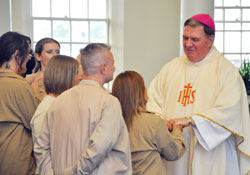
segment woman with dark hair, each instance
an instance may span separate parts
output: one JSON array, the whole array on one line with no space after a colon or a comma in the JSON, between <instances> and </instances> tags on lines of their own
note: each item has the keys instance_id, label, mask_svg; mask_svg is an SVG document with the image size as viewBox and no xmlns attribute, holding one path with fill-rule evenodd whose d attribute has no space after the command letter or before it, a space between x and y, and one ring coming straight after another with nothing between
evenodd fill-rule
<instances>
[{"instance_id":1,"label":"woman with dark hair","mask_svg":"<svg viewBox=\"0 0 250 175\"><path fill-rule=\"evenodd\" d=\"M177 125L174 123L172 123L172 130L170 133L167 127L166 122L157 115L153 113L146 111L147 94L143 79L141 75L134 71L126 71L118 75L114 81L112 89L112 94L118 98L121 104L123 116L129 132L130 144L131 146L133 174L136 175L166 175L166 160L177 160L184 154L185 150L185 146L184 139L182 135L182 126Z\"/></svg>"},{"instance_id":2,"label":"woman with dark hair","mask_svg":"<svg viewBox=\"0 0 250 175\"><path fill-rule=\"evenodd\" d=\"M26 64L26 72L21 75L25 78L27 75L28 75L32 74L34 69L36 65L36 60L33 53L32 48L30 51L30 55L31 57ZM29 37L27 37L28 42L31 46L31 41Z\"/></svg>"},{"instance_id":3,"label":"woman with dark hair","mask_svg":"<svg viewBox=\"0 0 250 175\"><path fill-rule=\"evenodd\" d=\"M43 82L44 71L48 61L54 56L59 54L60 52L60 46L59 42L52 38L44 38L40 40L39 40L36 45L35 47L35 51L34 55L36 59L37 62L36 66L34 70L35 73L27 77L26 79L28 82L32 87L36 95L41 101L46 94Z\"/></svg>"},{"instance_id":4,"label":"woman with dark hair","mask_svg":"<svg viewBox=\"0 0 250 175\"><path fill-rule=\"evenodd\" d=\"M23 75L24 78L29 75L32 74L34 69L36 65L36 60L33 54L31 55L31 59L27 62L26 67L27 70Z\"/></svg>"},{"instance_id":5,"label":"woman with dark hair","mask_svg":"<svg viewBox=\"0 0 250 175\"><path fill-rule=\"evenodd\" d=\"M32 89L22 76L22 74L26 72L26 63L31 58L30 53L30 45L28 37L15 32L7 32L1 36L0 41L0 112L0 163L0 174L23 174L27 175L34 174L36 166L32 150L33 146L30 124L29 124L32 117L38 104L33 95Z\"/></svg>"},{"instance_id":6,"label":"woman with dark hair","mask_svg":"<svg viewBox=\"0 0 250 175\"><path fill-rule=\"evenodd\" d=\"M37 137L39 137L44 119L47 112L50 106L57 96L64 92L66 90L78 84L80 80L79 69L79 64L77 60L71 57L62 55L57 55L55 56L54 56L49 60L44 73L44 80L45 90L47 94L37 108L33 117L30 124L32 129L32 135L34 143L34 149L35 151L38 144L37 141ZM36 159L38 167L37 172L38 170L41 175L41 170L39 170L41 161L39 158L39 152L35 152ZM49 173L48 171L46 174Z\"/></svg>"}]
</instances>

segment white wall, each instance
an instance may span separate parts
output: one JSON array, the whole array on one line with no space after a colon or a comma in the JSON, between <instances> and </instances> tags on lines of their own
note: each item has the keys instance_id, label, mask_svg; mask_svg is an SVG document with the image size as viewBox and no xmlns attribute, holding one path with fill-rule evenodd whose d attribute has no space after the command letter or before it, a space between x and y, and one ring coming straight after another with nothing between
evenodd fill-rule
<instances>
[{"instance_id":1,"label":"white wall","mask_svg":"<svg viewBox=\"0 0 250 175\"><path fill-rule=\"evenodd\" d=\"M111 24L110 22L111 30L110 28L111 37L110 41L112 46L112 50L115 60L116 72L115 70L114 78L118 74L124 70L124 0L110 0L110 8ZM110 85L111 86L112 82Z\"/></svg>"},{"instance_id":2,"label":"white wall","mask_svg":"<svg viewBox=\"0 0 250 175\"><path fill-rule=\"evenodd\" d=\"M17 32L21 33L30 37L32 37L33 33L32 28L31 8L31 0L12 0L12 30Z\"/></svg>"},{"instance_id":3,"label":"white wall","mask_svg":"<svg viewBox=\"0 0 250 175\"><path fill-rule=\"evenodd\" d=\"M200 13L211 14L209 15L213 17L214 11L214 0L181 0L182 9L183 19L184 20L183 22L190 17L196 14Z\"/></svg>"},{"instance_id":4,"label":"white wall","mask_svg":"<svg viewBox=\"0 0 250 175\"><path fill-rule=\"evenodd\" d=\"M1 35L6 32L10 31L14 31L30 36L32 36L32 29L31 10L31 0L0 0L0 25L1 23L0 31L0 35ZM11 6L12 8L9 7Z\"/></svg>"},{"instance_id":5,"label":"white wall","mask_svg":"<svg viewBox=\"0 0 250 175\"><path fill-rule=\"evenodd\" d=\"M180 18L180 0L125 0L124 3L124 70L134 70L140 73L144 78L147 87L151 81L164 65L170 60L174 57L178 56L179 52Z\"/></svg>"},{"instance_id":6,"label":"white wall","mask_svg":"<svg viewBox=\"0 0 250 175\"><path fill-rule=\"evenodd\" d=\"M10 18L11 20L10 7L10 0L0 0L0 27L1 25L0 30L0 36L4 33L11 30L11 22Z\"/></svg>"},{"instance_id":7,"label":"white wall","mask_svg":"<svg viewBox=\"0 0 250 175\"><path fill-rule=\"evenodd\" d=\"M112 25L112 50L116 59L116 64L117 70L115 74L116 75L124 70L134 70L140 73L144 79L147 87L155 76L166 63L175 57L183 54L182 43L183 24L185 20L194 15L200 13L209 13L213 18L214 0L111 0L112 4L111 27Z\"/></svg>"}]
</instances>

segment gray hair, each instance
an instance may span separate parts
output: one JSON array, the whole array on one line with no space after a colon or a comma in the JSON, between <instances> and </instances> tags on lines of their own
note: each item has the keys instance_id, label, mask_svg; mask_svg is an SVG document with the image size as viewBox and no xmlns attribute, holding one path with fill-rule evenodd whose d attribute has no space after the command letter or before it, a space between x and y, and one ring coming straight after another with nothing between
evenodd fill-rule
<instances>
[{"instance_id":1,"label":"gray hair","mask_svg":"<svg viewBox=\"0 0 250 175\"><path fill-rule=\"evenodd\" d=\"M111 49L111 47L105 44L101 43L93 43L89 44L84 48L80 50L81 56L81 62L83 70L85 75L92 75L97 73L100 65L106 63L106 62L105 58L101 57L98 54L101 52L106 51Z\"/></svg>"}]
</instances>

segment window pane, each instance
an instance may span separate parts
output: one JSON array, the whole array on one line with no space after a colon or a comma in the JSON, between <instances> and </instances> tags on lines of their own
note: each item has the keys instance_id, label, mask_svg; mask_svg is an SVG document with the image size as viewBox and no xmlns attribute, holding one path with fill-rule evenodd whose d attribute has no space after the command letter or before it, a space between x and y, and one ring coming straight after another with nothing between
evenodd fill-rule
<instances>
[{"instance_id":1,"label":"window pane","mask_svg":"<svg viewBox=\"0 0 250 175\"><path fill-rule=\"evenodd\" d=\"M225 9L225 20L228 21L234 21L242 19L240 17L240 9Z\"/></svg>"},{"instance_id":2,"label":"window pane","mask_svg":"<svg viewBox=\"0 0 250 175\"><path fill-rule=\"evenodd\" d=\"M214 45L215 45L218 50L218 51L222 53L223 51L223 32L216 32L215 37Z\"/></svg>"},{"instance_id":3,"label":"window pane","mask_svg":"<svg viewBox=\"0 0 250 175\"><path fill-rule=\"evenodd\" d=\"M241 58L240 54L225 54L224 56L229 60L238 68L240 68L240 65L241 61L240 63Z\"/></svg>"},{"instance_id":4,"label":"window pane","mask_svg":"<svg viewBox=\"0 0 250 175\"><path fill-rule=\"evenodd\" d=\"M224 6L240 6L240 0L224 0Z\"/></svg>"},{"instance_id":5,"label":"window pane","mask_svg":"<svg viewBox=\"0 0 250 175\"><path fill-rule=\"evenodd\" d=\"M248 0L241 0L242 6L250 6L250 1Z\"/></svg>"},{"instance_id":6,"label":"window pane","mask_svg":"<svg viewBox=\"0 0 250 175\"><path fill-rule=\"evenodd\" d=\"M90 42L98 42L107 43L107 27L106 22L101 22L94 21L90 22Z\"/></svg>"},{"instance_id":7,"label":"window pane","mask_svg":"<svg viewBox=\"0 0 250 175\"><path fill-rule=\"evenodd\" d=\"M52 17L69 17L69 0L52 0Z\"/></svg>"},{"instance_id":8,"label":"window pane","mask_svg":"<svg viewBox=\"0 0 250 175\"><path fill-rule=\"evenodd\" d=\"M33 20L33 29L34 41L37 41L41 39L42 38L47 37L51 37L51 21L47 20Z\"/></svg>"},{"instance_id":9,"label":"window pane","mask_svg":"<svg viewBox=\"0 0 250 175\"><path fill-rule=\"evenodd\" d=\"M239 32L225 32L225 53L240 53L241 51L240 49L241 45L240 41L241 33Z\"/></svg>"},{"instance_id":10,"label":"window pane","mask_svg":"<svg viewBox=\"0 0 250 175\"><path fill-rule=\"evenodd\" d=\"M222 6L222 0L214 0L214 3L215 7L218 6Z\"/></svg>"},{"instance_id":11,"label":"window pane","mask_svg":"<svg viewBox=\"0 0 250 175\"><path fill-rule=\"evenodd\" d=\"M223 10L221 9L215 9L214 12L214 19L215 21L219 21L223 20Z\"/></svg>"},{"instance_id":12,"label":"window pane","mask_svg":"<svg viewBox=\"0 0 250 175\"><path fill-rule=\"evenodd\" d=\"M106 0L89 0L89 18L100 18L102 19L106 18Z\"/></svg>"},{"instance_id":13,"label":"window pane","mask_svg":"<svg viewBox=\"0 0 250 175\"><path fill-rule=\"evenodd\" d=\"M242 32L242 52L245 53L250 53L250 43L249 45L250 37L250 32Z\"/></svg>"},{"instance_id":14,"label":"window pane","mask_svg":"<svg viewBox=\"0 0 250 175\"><path fill-rule=\"evenodd\" d=\"M245 60L250 62L250 54L242 54L242 62Z\"/></svg>"},{"instance_id":15,"label":"window pane","mask_svg":"<svg viewBox=\"0 0 250 175\"><path fill-rule=\"evenodd\" d=\"M225 23L225 30L241 30L241 24L239 23Z\"/></svg>"},{"instance_id":16,"label":"window pane","mask_svg":"<svg viewBox=\"0 0 250 175\"><path fill-rule=\"evenodd\" d=\"M69 21L63 21L57 20L59 21L53 21L53 38L54 38L60 42L69 42L70 40L70 26Z\"/></svg>"},{"instance_id":17,"label":"window pane","mask_svg":"<svg viewBox=\"0 0 250 175\"><path fill-rule=\"evenodd\" d=\"M80 49L84 48L87 44L72 44L72 57L76 58L80 53Z\"/></svg>"},{"instance_id":18,"label":"window pane","mask_svg":"<svg viewBox=\"0 0 250 175\"><path fill-rule=\"evenodd\" d=\"M87 0L71 0L70 2L71 4L70 9L71 7L70 12L71 18L87 18Z\"/></svg>"},{"instance_id":19,"label":"window pane","mask_svg":"<svg viewBox=\"0 0 250 175\"><path fill-rule=\"evenodd\" d=\"M243 18L242 16L243 20L244 21L250 21L250 9L243 9Z\"/></svg>"},{"instance_id":20,"label":"window pane","mask_svg":"<svg viewBox=\"0 0 250 175\"><path fill-rule=\"evenodd\" d=\"M65 55L71 56L70 55L70 44L60 44L61 48L60 49L60 54Z\"/></svg>"},{"instance_id":21,"label":"window pane","mask_svg":"<svg viewBox=\"0 0 250 175\"><path fill-rule=\"evenodd\" d=\"M38 0L33 0L32 3L32 16L35 17L50 17L50 0L42 0L44 1Z\"/></svg>"},{"instance_id":22,"label":"window pane","mask_svg":"<svg viewBox=\"0 0 250 175\"><path fill-rule=\"evenodd\" d=\"M223 23L221 23L215 22L215 27L216 31L221 30L223 30Z\"/></svg>"},{"instance_id":23,"label":"window pane","mask_svg":"<svg viewBox=\"0 0 250 175\"><path fill-rule=\"evenodd\" d=\"M242 29L245 30L250 30L250 23L243 23L242 25Z\"/></svg>"},{"instance_id":24,"label":"window pane","mask_svg":"<svg viewBox=\"0 0 250 175\"><path fill-rule=\"evenodd\" d=\"M73 21L72 24L72 41L75 42L88 42L88 22L86 21Z\"/></svg>"}]
</instances>

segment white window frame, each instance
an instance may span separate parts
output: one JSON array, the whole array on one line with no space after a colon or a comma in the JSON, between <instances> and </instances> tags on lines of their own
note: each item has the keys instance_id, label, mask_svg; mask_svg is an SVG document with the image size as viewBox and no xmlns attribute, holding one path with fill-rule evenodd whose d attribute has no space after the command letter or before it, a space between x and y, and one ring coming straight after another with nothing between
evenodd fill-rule
<instances>
[{"instance_id":1,"label":"white window frame","mask_svg":"<svg viewBox=\"0 0 250 175\"><path fill-rule=\"evenodd\" d=\"M33 31L32 44L33 42L34 46L37 41L34 41L34 32L33 21L36 20L47 20L51 22L51 36L47 36L53 38L53 21L59 20L62 21L69 21L70 25L70 41L68 42L57 41L61 44L69 44L70 48L70 56L73 56L72 49L72 44L82 44L83 46L88 44L91 43L90 40L90 22L101 21L106 23L107 25L107 34L106 32L107 37L107 41L108 42L104 43L110 45L110 23L109 4L109 0L106 0L106 18L98 19L100 18L88 18L90 17L84 18L76 18L66 17L62 18L54 17L34 17L32 16L32 27ZM88 42L76 42L72 41L72 21L87 21L88 23ZM50 14L52 14L52 1L54 0L50 0ZM70 5L70 1L72 0L69 0L69 15L71 10ZM89 17L89 5L87 8L87 14ZM33 1L31 0L31 9L32 7L32 3ZM87 0L87 2L88 2L91 0ZM88 4L90 3L86 3ZM32 15L32 13L30 14Z\"/></svg>"},{"instance_id":2,"label":"white window frame","mask_svg":"<svg viewBox=\"0 0 250 175\"><path fill-rule=\"evenodd\" d=\"M242 27L243 23L250 23L250 21L243 21L242 18L243 14L242 16L243 9L250 9L250 6L234 6L236 7L228 6L224 6L224 1L226 0L222 0L222 6L215 6L214 9L222 9L223 11L223 19L221 20L215 20L215 23L222 23L223 25L223 30L220 30L216 29L216 32L222 32L223 34L223 42L222 46L223 50L220 52L225 55L233 55L235 54L240 55L240 63L239 65L235 64L235 63L233 60L232 63L236 65L235 66L239 68L241 64L242 64L244 60L243 55L250 55L250 49L249 52L242 52L242 33L245 32L250 32L250 28L249 30L243 30ZM229 53L225 52L225 32L240 32L240 52L231 52ZM225 10L228 9L240 9L241 20L231 21L226 21L225 16ZM234 23L240 23L241 27L241 29L239 30L225 30L225 25L227 22ZM216 33L215 35L215 41L216 39ZM241 0L240 0L240 4L241 4Z\"/></svg>"},{"instance_id":3,"label":"white window frame","mask_svg":"<svg viewBox=\"0 0 250 175\"><path fill-rule=\"evenodd\" d=\"M115 70L114 78L120 72L124 71L124 51L125 35L124 37L125 29L124 12L125 0L107 0L107 6L109 10L107 10L109 20L108 35L108 44L113 46L111 48L114 56L115 62L116 72ZM32 11L32 7L31 0L10 0L10 8L11 28L12 31L16 31L28 36L30 36L33 42L33 28ZM107 85L107 90L111 91L112 81ZM34 44L32 41L32 48Z\"/></svg>"}]
</instances>

